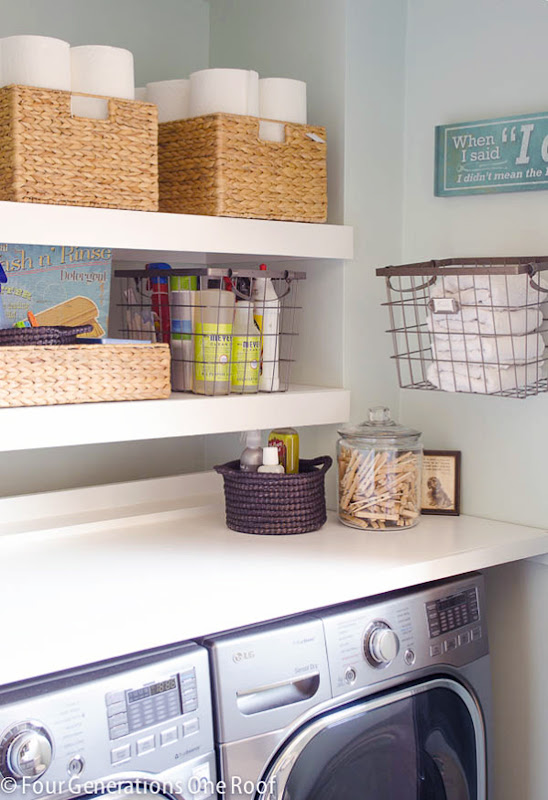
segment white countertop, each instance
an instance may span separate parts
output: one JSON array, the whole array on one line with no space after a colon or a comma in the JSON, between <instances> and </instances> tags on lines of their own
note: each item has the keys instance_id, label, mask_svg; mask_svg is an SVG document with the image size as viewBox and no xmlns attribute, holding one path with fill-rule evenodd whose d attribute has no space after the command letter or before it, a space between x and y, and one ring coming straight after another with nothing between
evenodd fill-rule
<instances>
[{"instance_id":1,"label":"white countertop","mask_svg":"<svg viewBox=\"0 0 548 800\"><path fill-rule=\"evenodd\" d=\"M19 680L244 625L414 585L502 563L548 553L548 531L472 517L424 517L415 529L365 532L342 526L333 513L321 531L299 536L252 536L227 530L218 476L205 474L0 501L0 599L3 612L3 652L0 661L0 685Z\"/></svg>"}]
</instances>

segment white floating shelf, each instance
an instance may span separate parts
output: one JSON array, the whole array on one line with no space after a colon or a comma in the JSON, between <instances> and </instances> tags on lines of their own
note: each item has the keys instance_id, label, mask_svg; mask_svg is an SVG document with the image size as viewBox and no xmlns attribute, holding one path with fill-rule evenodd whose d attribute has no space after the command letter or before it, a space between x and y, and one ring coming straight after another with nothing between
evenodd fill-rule
<instances>
[{"instance_id":1,"label":"white floating shelf","mask_svg":"<svg viewBox=\"0 0 548 800\"><path fill-rule=\"evenodd\" d=\"M342 389L307 386L292 386L288 392L242 396L232 395L213 397L175 393L167 400L97 403L0 409L0 425L2 429L0 452L54 447L167 438L271 428L283 425L310 426L343 422L349 420L350 392Z\"/></svg>"},{"instance_id":2,"label":"white floating shelf","mask_svg":"<svg viewBox=\"0 0 548 800\"><path fill-rule=\"evenodd\" d=\"M230 260L245 261L262 257L279 260L302 259L331 259L344 260L353 258L353 229L348 226L174 214L8 202L0 202L0 242L13 243L67 245L113 249L116 260L127 261L167 260L176 262L211 263Z\"/></svg>"}]
</instances>

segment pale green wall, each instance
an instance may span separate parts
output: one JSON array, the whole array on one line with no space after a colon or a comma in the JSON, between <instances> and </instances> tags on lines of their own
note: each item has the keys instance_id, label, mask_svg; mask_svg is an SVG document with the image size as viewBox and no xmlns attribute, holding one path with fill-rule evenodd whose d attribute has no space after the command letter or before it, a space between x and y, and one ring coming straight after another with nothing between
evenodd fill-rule
<instances>
[{"instance_id":1,"label":"pale green wall","mask_svg":"<svg viewBox=\"0 0 548 800\"><path fill-rule=\"evenodd\" d=\"M366 420L368 408L373 405L388 405L396 417L398 412L398 391L390 358L390 339L382 333L386 326L386 314L380 303L385 299L383 283L374 275L375 267L399 262L401 255L403 144L404 74L406 0L347 0L346 26L345 183L345 222L355 227L355 260L345 266L345 295L344 318L345 342L345 385L352 390L352 417L354 421Z\"/></svg>"},{"instance_id":2,"label":"pale green wall","mask_svg":"<svg viewBox=\"0 0 548 800\"><path fill-rule=\"evenodd\" d=\"M548 40L548 3L544 0L466 0L452 3L435 0L409 0L406 75L406 144L403 260L408 261L464 255L545 255L548 250L546 215L548 196L546 191L451 198L433 197L434 125L547 109L545 44ZM546 488L546 443L548 439L548 395L523 401L407 390L401 396L402 415L406 422L424 431L426 444L432 448L463 450L463 509L466 513L546 527L548 523L548 492Z\"/></svg>"}]
</instances>

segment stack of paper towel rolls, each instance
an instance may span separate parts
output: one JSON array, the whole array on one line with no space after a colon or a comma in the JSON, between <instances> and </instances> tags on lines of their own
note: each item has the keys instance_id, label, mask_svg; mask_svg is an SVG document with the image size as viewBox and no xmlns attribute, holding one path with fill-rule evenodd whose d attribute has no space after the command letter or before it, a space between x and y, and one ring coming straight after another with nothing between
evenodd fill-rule
<instances>
[{"instance_id":1,"label":"stack of paper towel rolls","mask_svg":"<svg viewBox=\"0 0 548 800\"><path fill-rule=\"evenodd\" d=\"M257 71L240 69L206 69L192 73L189 79L178 79L148 83L136 91L134 85L134 63L132 53L126 49L101 45L70 46L68 42L55 38L30 35L21 35L0 39L0 86L18 84L101 96L97 98L72 97L72 113L77 116L108 118L108 103L100 97L146 100L157 105L160 123L217 113L261 117L260 137L275 141L283 141L285 136L284 122L307 124L306 83L288 78L267 78L259 80Z\"/></svg>"},{"instance_id":2,"label":"stack of paper towel rolls","mask_svg":"<svg viewBox=\"0 0 548 800\"><path fill-rule=\"evenodd\" d=\"M30 35L20 35L0 39L0 86L15 84L134 100L134 66L132 53L126 49L99 45L88 45L71 48L68 42L55 38ZM77 116L108 118L108 103L98 98L72 97L72 113Z\"/></svg>"},{"instance_id":3,"label":"stack of paper towel rolls","mask_svg":"<svg viewBox=\"0 0 548 800\"><path fill-rule=\"evenodd\" d=\"M306 82L283 78L267 78L259 80L258 73L252 70L232 69L206 69L191 74L189 80L181 79L148 83L145 91L139 90L141 98L158 105L159 122L163 122L218 113L255 116L268 121L261 123L260 134L262 138L283 142L285 134L284 127L280 122L307 123Z\"/></svg>"}]
</instances>

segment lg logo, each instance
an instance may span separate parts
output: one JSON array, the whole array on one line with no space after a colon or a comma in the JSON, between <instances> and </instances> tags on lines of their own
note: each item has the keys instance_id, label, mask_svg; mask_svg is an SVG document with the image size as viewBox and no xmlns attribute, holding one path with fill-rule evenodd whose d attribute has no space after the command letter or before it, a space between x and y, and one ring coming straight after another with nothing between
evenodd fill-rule
<instances>
[{"instance_id":1,"label":"lg logo","mask_svg":"<svg viewBox=\"0 0 548 800\"><path fill-rule=\"evenodd\" d=\"M255 658L255 654L254 651L250 650L248 651L239 651L234 654L232 658L233 662L237 664Z\"/></svg>"}]
</instances>

